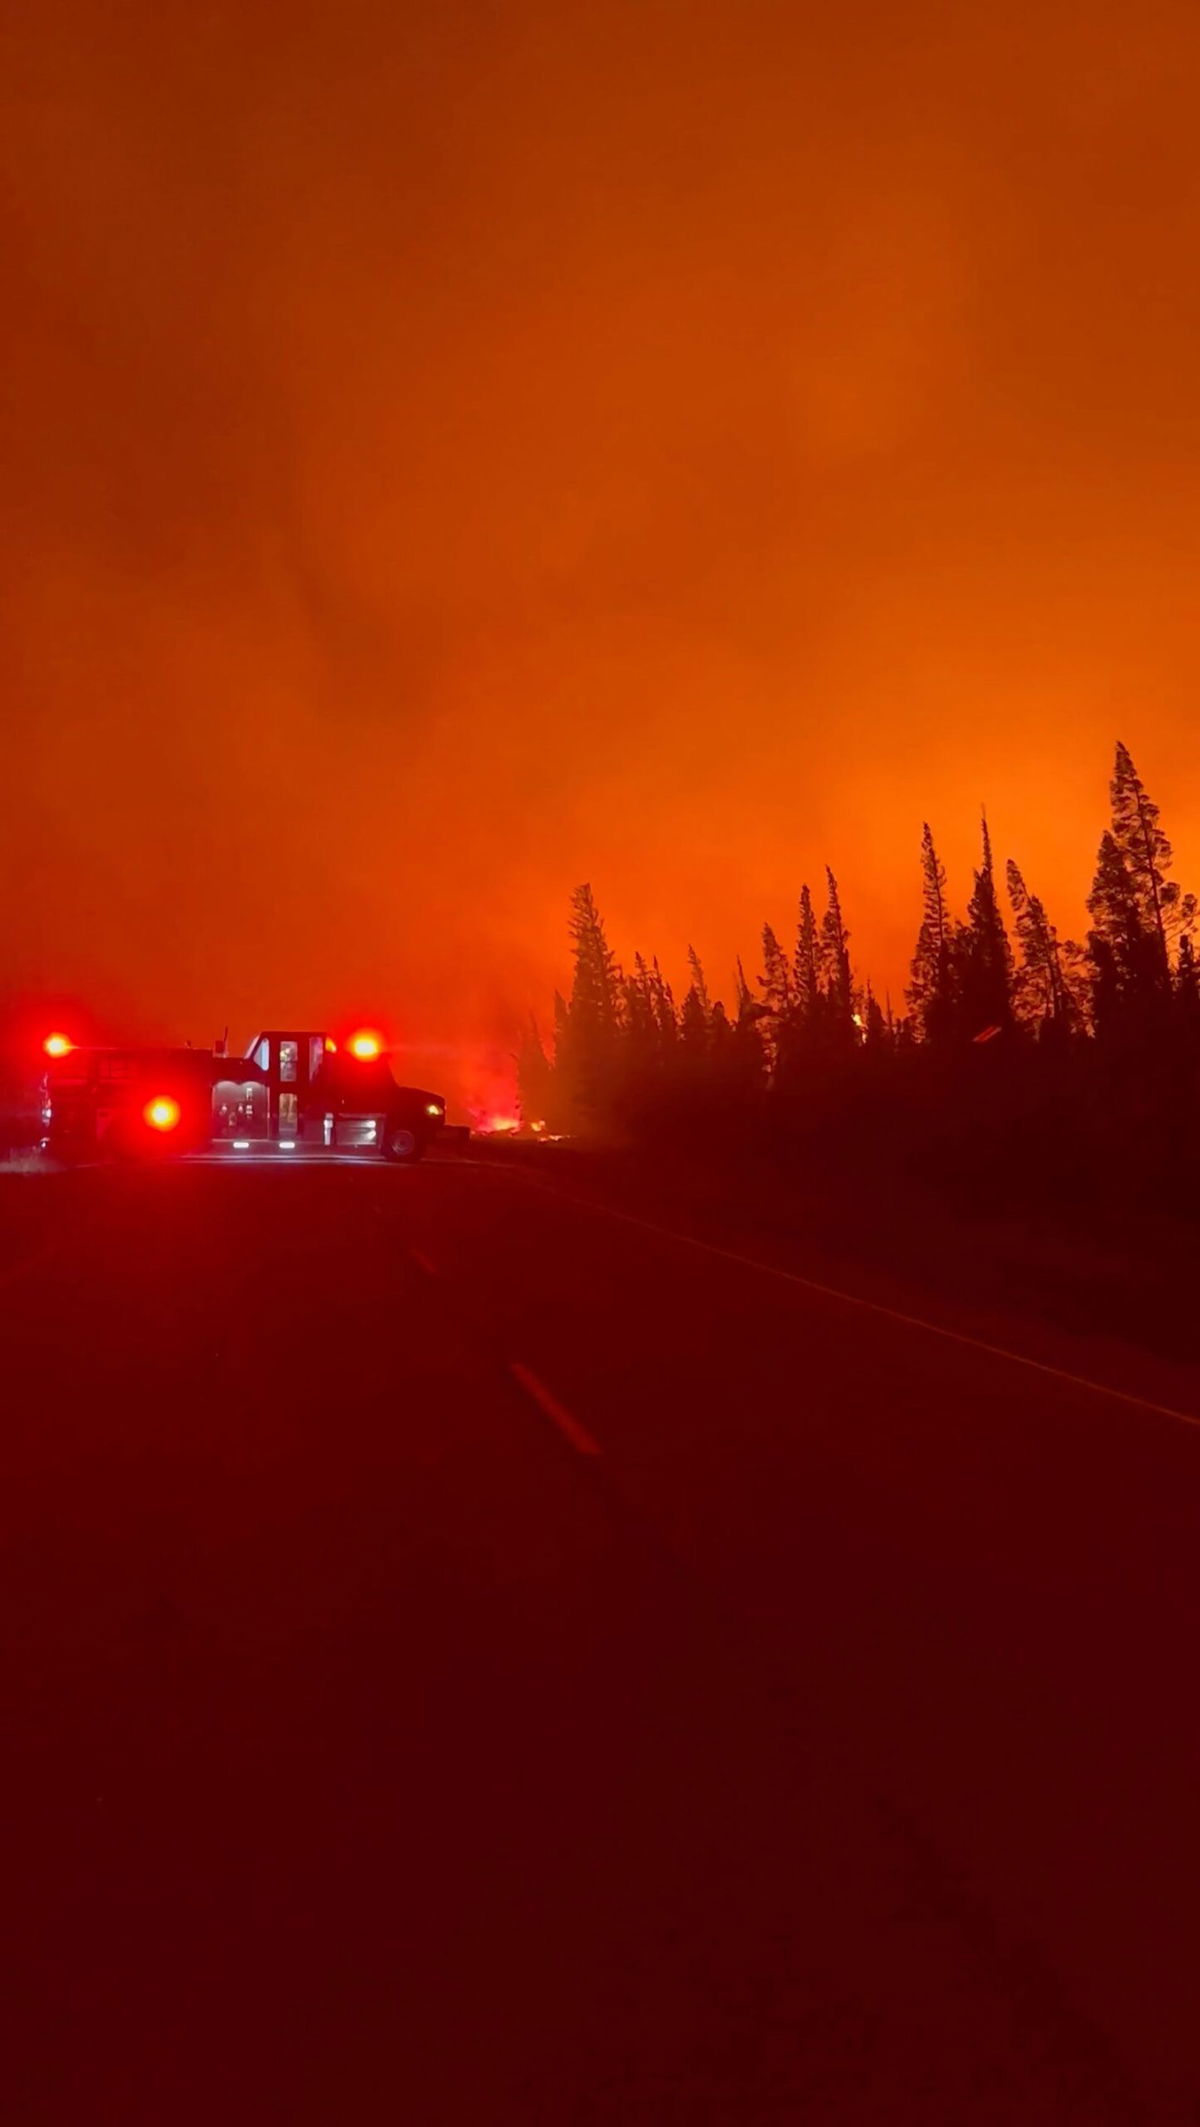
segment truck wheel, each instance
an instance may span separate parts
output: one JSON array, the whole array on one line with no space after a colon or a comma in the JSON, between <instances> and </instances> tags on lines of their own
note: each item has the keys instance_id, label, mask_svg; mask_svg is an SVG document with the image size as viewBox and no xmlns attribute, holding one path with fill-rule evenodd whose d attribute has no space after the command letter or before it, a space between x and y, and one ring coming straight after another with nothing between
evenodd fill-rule
<instances>
[{"instance_id":1,"label":"truck wheel","mask_svg":"<svg viewBox=\"0 0 1200 2127\"><path fill-rule=\"evenodd\" d=\"M382 1142L383 1157L391 1162L412 1164L421 1158L425 1149L424 1142L414 1130L401 1123L392 1123L385 1126Z\"/></svg>"}]
</instances>

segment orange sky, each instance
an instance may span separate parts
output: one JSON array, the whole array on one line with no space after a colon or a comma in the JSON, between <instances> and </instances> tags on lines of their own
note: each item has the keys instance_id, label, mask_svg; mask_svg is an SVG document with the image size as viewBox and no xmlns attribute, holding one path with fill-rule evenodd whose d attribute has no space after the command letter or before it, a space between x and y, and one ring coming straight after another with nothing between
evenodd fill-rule
<instances>
[{"instance_id":1,"label":"orange sky","mask_svg":"<svg viewBox=\"0 0 1200 2127\"><path fill-rule=\"evenodd\" d=\"M1200 438L1200 16L1188 5L763 5L751 0L501 6L69 0L10 13L0 57L0 148L16 300L3 334L4 814L0 978L8 997L79 996L107 1023L207 1038L224 1025L384 1016L457 1094L498 1101L513 1020L563 980L566 894L590 877L620 953L658 948L675 975L691 939L719 990L738 947L753 968L764 915L790 935L796 888L835 864L861 968L898 993L916 925L919 822L930 817L963 900L979 805L1068 928L1079 928L1115 736L1124 736L1165 815L1184 882L1200 885L1196 484Z\"/></svg>"}]
</instances>

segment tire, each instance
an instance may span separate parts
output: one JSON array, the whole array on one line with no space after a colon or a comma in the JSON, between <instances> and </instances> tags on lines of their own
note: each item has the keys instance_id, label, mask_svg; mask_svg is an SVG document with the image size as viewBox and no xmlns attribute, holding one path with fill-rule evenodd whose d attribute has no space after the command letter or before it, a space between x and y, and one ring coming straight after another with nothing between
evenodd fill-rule
<instances>
[{"instance_id":1,"label":"tire","mask_svg":"<svg viewBox=\"0 0 1200 2127\"><path fill-rule=\"evenodd\" d=\"M415 1164L424 1154L425 1142L419 1133L402 1122L393 1121L386 1124L382 1136L382 1152L385 1159L392 1163Z\"/></svg>"}]
</instances>

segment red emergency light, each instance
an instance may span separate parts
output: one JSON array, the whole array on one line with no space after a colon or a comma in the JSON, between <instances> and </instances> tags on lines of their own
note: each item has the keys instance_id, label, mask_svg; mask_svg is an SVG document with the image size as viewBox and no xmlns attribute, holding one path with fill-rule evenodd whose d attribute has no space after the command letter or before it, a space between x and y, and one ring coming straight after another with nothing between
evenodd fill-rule
<instances>
[{"instance_id":1,"label":"red emergency light","mask_svg":"<svg viewBox=\"0 0 1200 2127\"><path fill-rule=\"evenodd\" d=\"M348 1052L359 1060L371 1060L379 1057L382 1050L382 1043L378 1035L365 1029L351 1036L347 1044Z\"/></svg>"},{"instance_id":2,"label":"red emergency light","mask_svg":"<svg viewBox=\"0 0 1200 2127\"><path fill-rule=\"evenodd\" d=\"M178 1102L169 1095L159 1095L147 1102L143 1109L143 1117L148 1126L157 1131L165 1133L177 1127L180 1121L181 1113Z\"/></svg>"},{"instance_id":3,"label":"red emergency light","mask_svg":"<svg viewBox=\"0 0 1200 2127\"><path fill-rule=\"evenodd\" d=\"M74 1045L66 1035L58 1032L48 1034L42 1045L45 1054L52 1059L62 1058L72 1052Z\"/></svg>"}]
</instances>

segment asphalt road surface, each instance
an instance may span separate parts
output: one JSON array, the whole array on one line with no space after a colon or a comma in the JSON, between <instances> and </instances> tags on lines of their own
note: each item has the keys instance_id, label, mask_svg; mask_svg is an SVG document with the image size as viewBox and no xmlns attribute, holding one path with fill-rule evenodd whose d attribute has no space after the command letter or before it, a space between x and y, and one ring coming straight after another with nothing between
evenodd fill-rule
<instances>
[{"instance_id":1,"label":"asphalt road surface","mask_svg":"<svg viewBox=\"0 0 1200 2127\"><path fill-rule=\"evenodd\" d=\"M224 2127L623 2123L1179 2123L1200 2120L1200 1726L1197 1716L1200 1429L566 1198L520 1174L466 1160L407 1171L363 1166L0 1177L0 1311L3 1315L3 1820L0 2117L7 2127Z\"/></svg>"}]
</instances>

